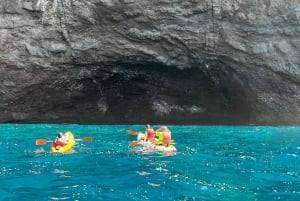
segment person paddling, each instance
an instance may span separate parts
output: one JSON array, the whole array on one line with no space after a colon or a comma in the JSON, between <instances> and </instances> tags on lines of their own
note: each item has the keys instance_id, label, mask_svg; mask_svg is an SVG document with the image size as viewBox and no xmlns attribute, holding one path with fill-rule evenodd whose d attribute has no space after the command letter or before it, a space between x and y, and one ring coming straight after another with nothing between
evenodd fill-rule
<instances>
[{"instance_id":1,"label":"person paddling","mask_svg":"<svg viewBox=\"0 0 300 201\"><path fill-rule=\"evenodd\" d=\"M154 139L155 135L155 130L154 132L153 128L151 128L150 124L146 124L145 137L145 139L143 140L152 142L156 139Z\"/></svg>"},{"instance_id":2,"label":"person paddling","mask_svg":"<svg viewBox=\"0 0 300 201\"><path fill-rule=\"evenodd\" d=\"M66 145L66 140L64 135L61 131L57 136L53 143L53 145L57 150Z\"/></svg>"},{"instance_id":3,"label":"person paddling","mask_svg":"<svg viewBox=\"0 0 300 201\"><path fill-rule=\"evenodd\" d=\"M159 145L169 146L169 145L171 141L171 131L166 127L168 126L161 126L155 133L155 134L158 138L158 142L156 143Z\"/></svg>"},{"instance_id":4,"label":"person paddling","mask_svg":"<svg viewBox=\"0 0 300 201\"><path fill-rule=\"evenodd\" d=\"M155 138L155 131L151 128L150 124L146 124L146 129L143 136L142 134L141 137L138 137L138 142L137 140L138 144L140 141L148 142L147 141L153 142L155 140L154 136Z\"/></svg>"}]
</instances>

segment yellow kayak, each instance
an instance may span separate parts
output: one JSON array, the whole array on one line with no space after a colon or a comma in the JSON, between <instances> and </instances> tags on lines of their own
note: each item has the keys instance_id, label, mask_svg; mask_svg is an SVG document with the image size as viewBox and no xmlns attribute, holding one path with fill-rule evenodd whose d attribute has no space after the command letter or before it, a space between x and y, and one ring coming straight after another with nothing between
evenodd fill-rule
<instances>
[{"instance_id":1,"label":"yellow kayak","mask_svg":"<svg viewBox=\"0 0 300 201\"><path fill-rule=\"evenodd\" d=\"M53 145L52 143L52 146L50 148L50 152L53 153L72 153L74 152L73 147L75 145L75 141L74 136L72 133L72 132L69 131L65 133L66 136L68 140L67 144L62 147L61 147L58 149L56 149Z\"/></svg>"}]
</instances>

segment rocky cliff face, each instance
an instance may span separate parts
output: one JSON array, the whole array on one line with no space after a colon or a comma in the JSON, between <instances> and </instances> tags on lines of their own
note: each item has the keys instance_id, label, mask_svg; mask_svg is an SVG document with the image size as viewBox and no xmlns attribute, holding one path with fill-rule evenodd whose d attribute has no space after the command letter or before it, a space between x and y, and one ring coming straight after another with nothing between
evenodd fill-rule
<instances>
[{"instance_id":1,"label":"rocky cliff face","mask_svg":"<svg viewBox=\"0 0 300 201\"><path fill-rule=\"evenodd\" d=\"M253 1L233 0L50 0L1 0L0 5L0 94L0 122L35 122L119 123L196 124L299 124L300 120L300 2L295 0L259 0Z\"/></svg>"}]
</instances>

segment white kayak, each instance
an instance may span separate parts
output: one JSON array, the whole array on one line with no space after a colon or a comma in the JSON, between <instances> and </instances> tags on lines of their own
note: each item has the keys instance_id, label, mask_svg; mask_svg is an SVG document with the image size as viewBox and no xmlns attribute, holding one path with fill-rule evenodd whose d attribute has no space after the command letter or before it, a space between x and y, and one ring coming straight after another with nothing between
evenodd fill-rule
<instances>
[{"instance_id":1,"label":"white kayak","mask_svg":"<svg viewBox=\"0 0 300 201\"><path fill-rule=\"evenodd\" d=\"M149 152L159 151L160 152L175 152L177 151L175 146L173 145L166 146L162 145L156 145L151 142L142 140L140 142L139 140L144 138L145 135L142 133L138 133L137 138L137 142L138 140L140 145L141 144L146 151Z\"/></svg>"}]
</instances>

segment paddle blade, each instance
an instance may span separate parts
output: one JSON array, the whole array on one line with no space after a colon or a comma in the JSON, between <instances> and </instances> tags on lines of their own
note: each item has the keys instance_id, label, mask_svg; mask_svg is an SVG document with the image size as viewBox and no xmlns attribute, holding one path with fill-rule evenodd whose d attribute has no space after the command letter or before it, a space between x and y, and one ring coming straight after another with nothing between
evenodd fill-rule
<instances>
[{"instance_id":1,"label":"paddle blade","mask_svg":"<svg viewBox=\"0 0 300 201\"><path fill-rule=\"evenodd\" d=\"M127 130L128 134L131 135L137 135L137 132L133 130Z\"/></svg>"},{"instance_id":2,"label":"paddle blade","mask_svg":"<svg viewBox=\"0 0 300 201\"><path fill-rule=\"evenodd\" d=\"M43 145L47 143L48 141L45 139L37 139L35 143L37 145Z\"/></svg>"},{"instance_id":3,"label":"paddle blade","mask_svg":"<svg viewBox=\"0 0 300 201\"><path fill-rule=\"evenodd\" d=\"M134 146L138 145L138 141L133 141L129 143L129 146L133 147Z\"/></svg>"},{"instance_id":4,"label":"paddle blade","mask_svg":"<svg viewBox=\"0 0 300 201\"><path fill-rule=\"evenodd\" d=\"M92 137L84 137L80 139L83 141L91 141L92 139Z\"/></svg>"}]
</instances>

